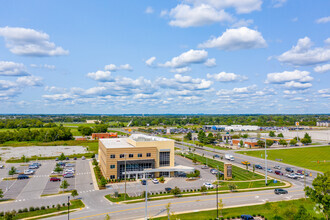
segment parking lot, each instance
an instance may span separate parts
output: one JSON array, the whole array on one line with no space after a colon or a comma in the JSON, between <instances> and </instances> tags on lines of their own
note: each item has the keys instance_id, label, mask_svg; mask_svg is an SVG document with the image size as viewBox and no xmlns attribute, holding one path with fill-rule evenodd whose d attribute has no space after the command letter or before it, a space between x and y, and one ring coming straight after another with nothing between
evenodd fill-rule
<instances>
[{"instance_id":1,"label":"parking lot","mask_svg":"<svg viewBox=\"0 0 330 220\"><path fill-rule=\"evenodd\" d=\"M24 201L26 200L40 198L41 195L50 194L57 194L61 190L60 187L61 181L55 182L51 182L50 179L51 172L53 171L56 166L56 161L37 161L42 164L38 169L34 169L35 173L33 175L29 175L29 179L2 180L9 177L8 172L12 166L18 170L22 172L28 168L28 164L5 164L5 168L0 169L0 187L4 193L4 199L13 199L19 201ZM74 164L75 172L73 178L66 178L60 177L61 180L65 179L71 185L65 190L69 190L76 189L80 193L86 192L94 190L92 182L91 172L89 164L89 160L85 160L77 159L79 160L65 161L66 162ZM17 177L18 173L12 176Z\"/></svg>"}]
</instances>

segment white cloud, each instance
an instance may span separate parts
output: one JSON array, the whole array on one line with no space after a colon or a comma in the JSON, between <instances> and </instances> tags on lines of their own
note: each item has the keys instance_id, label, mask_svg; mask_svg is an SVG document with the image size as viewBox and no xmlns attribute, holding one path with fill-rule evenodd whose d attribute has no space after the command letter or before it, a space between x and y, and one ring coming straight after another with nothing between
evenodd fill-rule
<instances>
[{"instance_id":1,"label":"white cloud","mask_svg":"<svg viewBox=\"0 0 330 220\"><path fill-rule=\"evenodd\" d=\"M134 69L129 65L131 64L122 64L124 65L117 66L114 64L111 64L107 65L103 68L107 71L111 71L124 70L132 71Z\"/></svg>"},{"instance_id":2,"label":"white cloud","mask_svg":"<svg viewBox=\"0 0 330 220\"><path fill-rule=\"evenodd\" d=\"M42 79L41 77L33 76L25 76L17 78L16 82L17 82L19 86L42 86Z\"/></svg>"},{"instance_id":3,"label":"white cloud","mask_svg":"<svg viewBox=\"0 0 330 220\"><path fill-rule=\"evenodd\" d=\"M35 68L43 68L51 70L55 70L56 68L56 66L54 65L45 64L41 65L40 63L40 65L34 64L30 64L30 67Z\"/></svg>"},{"instance_id":4,"label":"white cloud","mask_svg":"<svg viewBox=\"0 0 330 220\"><path fill-rule=\"evenodd\" d=\"M198 45L198 47L203 48L217 48L223 50L238 50L243 49L262 48L267 47L267 44L260 32L250 29L246 27L240 27L242 28L234 29L227 29L222 35L217 38L213 38L203 43Z\"/></svg>"},{"instance_id":5,"label":"white cloud","mask_svg":"<svg viewBox=\"0 0 330 220\"><path fill-rule=\"evenodd\" d=\"M169 15L172 19L169 23L172 26L176 26L184 28L200 26L207 25L217 22L231 21L232 17L222 9L218 10L211 6L210 5L202 4L196 6L192 6L185 4L179 4L174 8L170 10Z\"/></svg>"},{"instance_id":6,"label":"white cloud","mask_svg":"<svg viewBox=\"0 0 330 220\"><path fill-rule=\"evenodd\" d=\"M324 89L318 90L318 92L320 95L320 97L325 98L330 98L330 88L326 88L328 89Z\"/></svg>"},{"instance_id":7,"label":"white cloud","mask_svg":"<svg viewBox=\"0 0 330 220\"><path fill-rule=\"evenodd\" d=\"M145 61L145 64L148 66L152 66L154 62L156 59L156 57L150 57L149 59Z\"/></svg>"},{"instance_id":8,"label":"white cloud","mask_svg":"<svg viewBox=\"0 0 330 220\"><path fill-rule=\"evenodd\" d=\"M4 37L6 43L6 47L13 53L18 55L33 56L51 56L68 55L69 51L65 50L61 47L57 47L54 43L49 41L49 35L45 33L31 29L15 27L7 27L9 26L0 28L0 36Z\"/></svg>"},{"instance_id":9,"label":"white cloud","mask_svg":"<svg viewBox=\"0 0 330 220\"><path fill-rule=\"evenodd\" d=\"M216 66L216 59L214 58L210 58L205 61L204 65L208 67L212 67Z\"/></svg>"},{"instance_id":10,"label":"white cloud","mask_svg":"<svg viewBox=\"0 0 330 220\"><path fill-rule=\"evenodd\" d=\"M316 20L316 23L320 24L321 23L326 23L330 22L330 16L326 17L323 17Z\"/></svg>"},{"instance_id":11,"label":"white cloud","mask_svg":"<svg viewBox=\"0 0 330 220\"><path fill-rule=\"evenodd\" d=\"M55 94L51 95L43 95L42 97L45 99L55 101L62 101L71 100L75 98L75 97L69 94Z\"/></svg>"},{"instance_id":12,"label":"white cloud","mask_svg":"<svg viewBox=\"0 0 330 220\"><path fill-rule=\"evenodd\" d=\"M293 71L286 71L278 73L271 73L267 74L267 78L266 83L270 83L281 84L287 82L293 81L304 82L309 82L313 80L313 77L309 76L310 72L306 71L303 71L295 70Z\"/></svg>"},{"instance_id":13,"label":"white cloud","mask_svg":"<svg viewBox=\"0 0 330 220\"><path fill-rule=\"evenodd\" d=\"M211 5L211 6L219 9L230 8L235 8L236 12L236 13L240 14L249 13L253 11L256 11L261 10L262 0L185 0L185 2L191 3L195 5L206 4Z\"/></svg>"},{"instance_id":14,"label":"white cloud","mask_svg":"<svg viewBox=\"0 0 330 220\"><path fill-rule=\"evenodd\" d=\"M330 71L330 64L324 64L326 65L316 66L314 69L314 71L320 73L322 73Z\"/></svg>"},{"instance_id":15,"label":"white cloud","mask_svg":"<svg viewBox=\"0 0 330 220\"><path fill-rule=\"evenodd\" d=\"M30 75L30 74L26 72L26 68L25 68L24 64L20 63L18 63L7 61L0 61L0 76L25 76Z\"/></svg>"},{"instance_id":16,"label":"white cloud","mask_svg":"<svg viewBox=\"0 0 330 220\"><path fill-rule=\"evenodd\" d=\"M249 26L254 23L253 19L247 19L249 20L241 19L240 20L235 22L235 23L231 25L231 27L236 28L245 27Z\"/></svg>"},{"instance_id":17,"label":"white cloud","mask_svg":"<svg viewBox=\"0 0 330 220\"><path fill-rule=\"evenodd\" d=\"M177 73L174 77L170 79L166 78L159 78L156 80L156 84L163 88L165 88L177 90L192 90L190 91L199 90L205 90L210 89L210 88L213 83L213 82L208 80L197 78L193 78L189 76L185 76L178 74Z\"/></svg>"},{"instance_id":18,"label":"white cloud","mask_svg":"<svg viewBox=\"0 0 330 220\"><path fill-rule=\"evenodd\" d=\"M100 71L88 73L87 76L92 79L98 81L104 82L109 81L113 81L113 79L111 75L111 72L109 71L104 71L98 70Z\"/></svg>"},{"instance_id":19,"label":"white cloud","mask_svg":"<svg viewBox=\"0 0 330 220\"><path fill-rule=\"evenodd\" d=\"M191 71L191 68L189 67L183 67L181 68L176 68L171 70L171 72L180 73L186 73Z\"/></svg>"},{"instance_id":20,"label":"white cloud","mask_svg":"<svg viewBox=\"0 0 330 220\"><path fill-rule=\"evenodd\" d=\"M217 74L207 74L207 78L209 79L213 79L220 82L229 82L238 81L247 80L247 78L246 76L242 76L234 73L231 73L221 72Z\"/></svg>"},{"instance_id":21,"label":"white cloud","mask_svg":"<svg viewBox=\"0 0 330 220\"><path fill-rule=\"evenodd\" d=\"M324 47L326 48L311 48L313 44L311 40L307 37L298 40L297 45L292 47L290 50L285 52L276 58L281 62L286 63L287 63L298 66L311 65L322 63L330 61L330 48Z\"/></svg>"},{"instance_id":22,"label":"white cloud","mask_svg":"<svg viewBox=\"0 0 330 220\"><path fill-rule=\"evenodd\" d=\"M188 51L183 53L176 57L174 57L169 61L168 61L163 64L159 64L159 66L164 67L178 68L188 66L186 65L197 63L203 63L207 60L208 54L208 52L204 50L194 50L192 49Z\"/></svg>"},{"instance_id":23,"label":"white cloud","mask_svg":"<svg viewBox=\"0 0 330 220\"><path fill-rule=\"evenodd\" d=\"M287 1L288 0L272 0L273 6L274 8L278 8L283 6Z\"/></svg>"},{"instance_id":24,"label":"white cloud","mask_svg":"<svg viewBox=\"0 0 330 220\"><path fill-rule=\"evenodd\" d=\"M150 14L154 13L154 11L152 7L150 6L148 6L145 11L145 13Z\"/></svg>"},{"instance_id":25,"label":"white cloud","mask_svg":"<svg viewBox=\"0 0 330 220\"><path fill-rule=\"evenodd\" d=\"M292 81L288 82L287 81L284 85L284 87L286 87L288 89L306 89L312 87L312 84L310 83L304 83Z\"/></svg>"}]
</instances>

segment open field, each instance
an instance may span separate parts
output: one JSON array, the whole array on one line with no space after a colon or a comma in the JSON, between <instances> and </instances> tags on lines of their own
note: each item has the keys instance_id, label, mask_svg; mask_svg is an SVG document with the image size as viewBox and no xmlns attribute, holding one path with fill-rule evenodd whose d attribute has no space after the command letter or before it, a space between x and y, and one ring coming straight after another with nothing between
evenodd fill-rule
<instances>
[{"instance_id":1,"label":"open field","mask_svg":"<svg viewBox=\"0 0 330 220\"><path fill-rule=\"evenodd\" d=\"M223 209L222 214L223 218L225 219L239 216L243 214L258 215L262 215L268 219L275 219L275 213L278 217L276 219L292 219L287 217L288 215L292 217L298 210L299 206L303 205L306 209L308 213L312 214L314 216L318 219L322 219L322 214L316 214L313 210L315 204L309 200L299 199L301 200L285 201L277 202L260 205L242 207L232 208L227 208ZM175 217L182 220L191 219L207 220L216 218L216 210L212 210L208 211L205 211L182 214L175 215ZM158 220L163 220L167 219L167 215L166 217L156 218L152 218ZM290 208L291 212L287 212L290 213L286 215L285 211L289 210ZM277 208L278 211L273 211Z\"/></svg>"},{"instance_id":2,"label":"open field","mask_svg":"<svg viewBox=\"0 0 330 220\"><path fill-rule=\"evenodd\" d=\"M310 147L300 148L288 149L272 150L268 150L268 159L272 160L281 159L283 160L281 162L301 167L318 171L325 172L330 170L330 146L325 146L323 147ZM258 157L263 158L264 156L264 150L258 151L240 151L236 153L244 154L250 156Z\"/></svg>"},{"instance_id":3,"label":"open field","mask_svg":"<svg viewBox=\"0 0 330 220\"><path fill-rule=\"evenodd\" d=\"M263 179L263 176L260 175L246 170L239 167L233 166L232 167L233 181L243 181L248 180ZM215 160L203 157L199 155L190 153L191 154L186 154L185 157L191 159L191 160L195 158L198 162L207 164L210 167L212 167L216 169L219 168L219 170L223 171L224 169L224 163L220 161ZM252 168L250 167L249 169L251 170Z\"/></svg>"}]
</instances>

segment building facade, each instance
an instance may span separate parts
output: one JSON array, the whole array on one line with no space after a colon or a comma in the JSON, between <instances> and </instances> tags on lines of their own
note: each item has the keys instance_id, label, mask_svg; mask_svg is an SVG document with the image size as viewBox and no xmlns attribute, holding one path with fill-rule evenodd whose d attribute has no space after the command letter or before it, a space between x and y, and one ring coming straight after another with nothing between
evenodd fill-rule
<instances>
[{"instance_id":1,"label":"building facade","mask_svg":"<svg viewBox=\"0 0 330 220\"><path fill-rule=\"evenodd\" d=\"M119 137L117 135L117 133L92 133L92 139L97 140L97 139L110 138L115 138Z\"/></svg>"},{"instance_id":2,"label":"building facade","mask_svg":"<svg viewBox=\"0 0 330 220\"><path fill-rule=\"evenodd\" d=\"M174 165L174 140L159 137L149 136L141 134L134 134L127 138L103 139L99 139L99 162L102 173L107 179L123 179L126 171L126 178L140 178L164 176L170 176L176 171L187 171L191 172L191 170L186 167Z\"/></svg>"},{"instance_id":3,"label":"building facade","mask_svg":"<svg viewBox=\"0 0 330 220\"><path fill-rule=\"evenodd\" d=\"M316 123L317 126L324 127L330 127L330 121L320 121Z\"/></svg>"}]
</instances>

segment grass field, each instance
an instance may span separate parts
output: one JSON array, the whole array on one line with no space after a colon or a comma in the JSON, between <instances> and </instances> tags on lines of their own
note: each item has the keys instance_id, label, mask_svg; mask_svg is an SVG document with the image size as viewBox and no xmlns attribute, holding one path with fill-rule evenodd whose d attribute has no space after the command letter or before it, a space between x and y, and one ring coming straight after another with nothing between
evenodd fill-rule
<instances>
[{"instance_id":1,"label":"grass field","mask_svg":"<svg viewBox=\"0 0 330 220\"><path fill-rule=\"evenodd\" d=\"M260 175L246 170L241 168L240 167L232 166L232 170L233 180L239 181L252 180L259 179L263 179L263 176ZM185 157L191 159L196 158L197 161L203 163L208 163L206 164L210 167L212 167L217 169L217 166L222 172L224 169L224 163L220 161L215 160L208 158L206 160L206 158L199 155L190 153L191 154L186 154Z\"/></svg>"},{"instance_id":2,"label":"grass field","mask_svg":"<svg viewBox=\"0 0 330 220\"><path fill-rule=\"evenodd\" d=\"M239 216L243 214L258 215L263 216L268 219L282 219L280 220L289 219L294 219L292 218L297 212L300 205L304 206L309 213L317 219L322 219L322 215L314 212L313 208L316 205L309 200L299 199L301 200L285 201L271 203L267 203L262 205L246 206L245 207L229 208L223 209L222 214L223 218L225 219ZM216 210L209 211L204 211L188 213L184 214L180 214L173 216L173 219L190 220L190 219L207 220L216 218ZM169 218L165 217L157 218L152 219L159 220L165 220ZM275 214L277 214L277 218L275 218Z\"/></svg>"},{"instance_id":3,"label":"grass field","mask_svg":"<svg viewBox=\"0 0 330 220\"><path fill-rule=\"evenodd\" d=\"M268 150L268 159L272 160L281 159L283 160L281 162L305 168L323 172L330 171L330 146L326 146L322 147L308 147L302 148L286 149L272 150ZM261 158L264 157L264 150L259 151L240 151L236 153L238 153Z\"/></svg>"}]
</instances>

